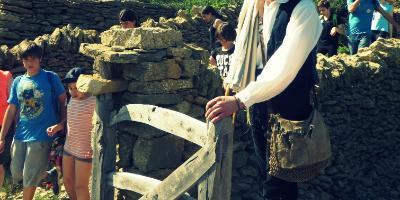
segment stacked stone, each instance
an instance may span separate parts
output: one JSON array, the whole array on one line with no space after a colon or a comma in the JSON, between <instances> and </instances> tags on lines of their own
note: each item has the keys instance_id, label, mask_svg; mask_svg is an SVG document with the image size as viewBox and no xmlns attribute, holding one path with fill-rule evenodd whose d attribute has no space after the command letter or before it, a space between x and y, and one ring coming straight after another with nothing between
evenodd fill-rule
<instances>
[{"instance_id":1,"label":"stacked stone","mask_svg":"<svg viewBox=\"0 0 400 200\"><path fill-rule=\"evenodd\" d=\"M38 35L50 33L56 28L70 24L77 26L83 29L93 29L98 31L102 31L118 23L118 14L123 8L127 7L133 9L137 14L140 19L152 18L157 19L162 16L169 17L173 17L177 10L166 6L154 5L147 3L128 1L94 1L74 0L70 1L56 0L37 0L33 1L23 0L4 0L0 2L0 44L13 45L24 39L33 39Z\"/></svg>"},{"instance_id":2,"label":"stacked stone","mask_svg":"<svg viewBox=\"0 0 400 200\"><path fill-rule=\"evenodd\" d=\"M142 24L143 27L157 27L170 28L181 31L183 36L184 42L194 44L207 49L209 46L209 29L210 25L205 23L201 16L202 7L193 6L192 11L190 15L187 10L178 10L176 18L170 18L160 17L158 22L154 21L153 19L149 19ZM221 9L220 12L225 19L224 20L232 24L235 28L237 23L237 18L240 12L240 6L232 6L230 7Z\"/></svg>"},{"instance_id":3,"label":"stacked stone","mask_svg":"<svg viewBox=\"0 0 400 200\"><path fill-rule=\"evenodd\" d=\"M184 44L181 33L172 29L151 28L143 28L129 30L113 29L101 33L101 44L81 44L80 52L96 59L94 66L96 71L100 71L107 65L119 72L111 78L122 78L127 82L126 91L114 96L117 107L128 104L136 103L156 105L178 111L200 120L204 121L205 104L212 98L222 94L222 82L216 69L207 69L209 55L207 51L197 46ZM118 154L119 158L118 167L123 171L131 172L153 177L162 180L199 149L199 147L174 136L143 124L126 122L117 125L119 149ZM251 144L249 134L241 134L248 130L242 123L237 123L237 131L234 143L233 199L260 198L257 192L259 188L256 182L259 177ZM130 199L137 199L138 195L131 192L122 191L121 196ZM240 113L240 122L245 122L245 113ZM192 195L196 196L197 191L193 191Z\"/></svg>"},{"instance_id":4,"label":"stacked stone","mask_svg":"<svg viewBox=\"0 0 400 200\"><path fill-rule=\"evenodd\" d=\"M97 31L93 30L85 30L69 25L64 27L55 29L52 34L45 34L34 39L34 42L40 45L43 49L44 56L42 60L42 64L43 68L57 72L60 76L64 76L67 71L73 67L78 66L83 67L90 70L94 59L92 59L79 53L79 47L81 43L95 43L100 41ZM15 74L19 74L25 72L21 62L20 63L19 58L21 47L25 41L24 41L10 49L4 45L0 48L0 68L10 70Z\"/></svg>"},{"instance_id":5,"label":"stacked stone","mask_svg":"<svg viewBox=\"0 0 400 200\"><path fill-rule=\"evenodd\" d=\"M332 164L323 175L307 184L302 184L300 188L300 199L400 199L400 165L399 160L400 124L400 84L399 80L400 74L400 40L396 39L384 40L380 39L368 48L360 50L358 54L353 56L341 55L329 58L319 55L318 64L321 74L320 94L321 108L324 114L326 122L331 131L333 158Z\"/></svg>"}]
</instances>

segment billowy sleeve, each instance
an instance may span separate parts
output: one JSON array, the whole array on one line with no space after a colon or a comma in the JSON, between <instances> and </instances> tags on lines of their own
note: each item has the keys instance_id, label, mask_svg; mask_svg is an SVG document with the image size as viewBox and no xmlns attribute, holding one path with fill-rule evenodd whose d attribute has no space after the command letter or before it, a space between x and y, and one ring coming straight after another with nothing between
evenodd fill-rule
<instances>
[{"instance_id":1,"label":"billowy sleeve","mask_svg":"<svg viewBox=\"0 0 400 200\"><path fill-rule=\"evenodd\" d=\"M238 98L248 107L256 103L262 102L270 99L284 91L294 79L310 53L316 45L319 39L322 29L322 28L315 5L311 0L303 0L294 9L287 27L286 34L281 45L271 57L266 64L261 74L257 77L256 81L251 82L246 88L235 95Z\"/></svg>"}]
</instances>

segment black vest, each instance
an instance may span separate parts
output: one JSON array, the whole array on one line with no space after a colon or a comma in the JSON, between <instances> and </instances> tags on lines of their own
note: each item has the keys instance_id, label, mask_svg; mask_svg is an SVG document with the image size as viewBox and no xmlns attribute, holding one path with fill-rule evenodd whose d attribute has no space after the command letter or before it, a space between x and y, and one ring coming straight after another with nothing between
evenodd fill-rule
<instances>
[{"instance_id":1,"label":"black vest","mask_svg":"<svg viewBox=\"0 0 400 200\"><path fill-rule=\"evenodd\" d=\"M316 52L314 48L311 52L295 78L284 91L270 100L269 101L274 113L279 113L283 118L291 120L302 120L307 118L312 111L312 107L310 103L310 92L313 86L318 82L318 78L316 70ZM286 28L289 22L293 10L300 0L289 0L288 2L280 5L272 30L270 39L267 45L267 60L272 56L282 43L286 33Z\"/></svg>"}]
</instances>

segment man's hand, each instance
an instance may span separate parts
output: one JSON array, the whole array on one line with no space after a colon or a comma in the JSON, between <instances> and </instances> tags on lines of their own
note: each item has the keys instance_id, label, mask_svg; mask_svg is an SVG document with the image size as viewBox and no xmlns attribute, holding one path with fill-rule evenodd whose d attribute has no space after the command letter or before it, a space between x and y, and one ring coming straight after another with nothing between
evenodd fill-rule
<instances>
[{"instance_id":1,"label":"man's hand","mask_svg":"<svg viewBox=\"0 0 400 200\"><path fill-rule=\"evenodd\" d=\"M62 130L63 130L63 126L59 124L57 124L52 126L48 128L47 129L47 134L52 137L53 136L58 132Z\"/></svg>"},{"instance_id":2,"label":"man's hand","mask_svg":"<svg viewBox=\"0 0 400 200\"><path fill-rule=\"evenodd\" d=\"M213 123L215 123L223 118L231 115L235 112L239 110L238 104L235 97L233 96L221 96L213 99L207 103L206 108L206 112L205 117Z\"/></svg>"},{"instance_id":3,"label":"man's hand","mask_svg":"<svg viewBox=\"0 0 400 200\"><path fill-rule=\"evenodd\" d=\"M5 145L5 140L0 140L0 153L3 153Z\"/></svg>"},{"instance_id":4,"label":"man's hand","mask_svg":"<svg viewBox=\"0 0 400 200\"><path fill-rule=\"evenodd\" d=\"M333 27L330 32L331 37L332 36L335 36L338 32L338 31L337 27Z\"/></svg>"}]
</instances>

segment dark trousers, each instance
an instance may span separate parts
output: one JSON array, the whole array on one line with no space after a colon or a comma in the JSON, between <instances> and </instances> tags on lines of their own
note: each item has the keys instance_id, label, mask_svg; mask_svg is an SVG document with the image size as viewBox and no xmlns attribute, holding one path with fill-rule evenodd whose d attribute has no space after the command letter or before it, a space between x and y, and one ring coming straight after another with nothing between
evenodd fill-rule
<instances>
[{"instance_id":1,"label":"dark trousers","mask_svg":"<svg viewBox=\"0 0 400 200\"><path fill-rule=\"evenodd\" d=\"M337 55L337 51L338 45L330 45L326 46L318 46L317 51L317 53L320 53L325 55L329 57L334 56L332 55Z\"/></svg>"},{"instance_id":2,"label":"dark trousers","mask_svg":"<svg viewBox=\"0 0 400 200\"><path fill-rule=\"evenodd\" d=\"M297 183L292 182L288 182L272 176L268 176L268 169L267 165L268 161L267 157L268 149L267 143L268 121L269 117L268 112L268 107L266 101L261 103L255 104L251 107L251 118L252 138L258 165L259 171L261 175L261 179L263 188L263 195L265 199L272 200L297 200Z\"/></svg>"},{"instance_id":3,"label":"dark trousers","mask_svg":"<svg viewBox=\"0 0 400 200\"><path fill-rule=\"evenodd\" d=\"M389 34L389 33L385 31L373 30L372 29L372 34L371 43L375 42L379 37L384 38L388 38Z\"/></svg>"}]
</instances>

